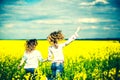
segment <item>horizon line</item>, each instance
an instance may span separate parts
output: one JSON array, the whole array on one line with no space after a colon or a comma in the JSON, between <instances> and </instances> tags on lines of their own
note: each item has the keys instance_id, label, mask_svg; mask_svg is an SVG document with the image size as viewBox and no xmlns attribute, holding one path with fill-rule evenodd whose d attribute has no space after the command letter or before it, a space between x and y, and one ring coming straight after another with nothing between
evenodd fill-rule
<instances>
[{"instance_id":1,"label":"horizon line","mask_svg":"<svg viewBox=\"0 0 120 80\"><path fill-rule=\"evenodd\" d=\"M120 38L82 38L80 39L74 39L77 40L120 40ZM30 40L28 39L0 39L1 40ZM46 39L37 39L38 40L48 40ZM30 38L32 39L36 39L36 38ZM63 39L66 40L67 40L67 38Z\"/></svg>"}]
</instances>

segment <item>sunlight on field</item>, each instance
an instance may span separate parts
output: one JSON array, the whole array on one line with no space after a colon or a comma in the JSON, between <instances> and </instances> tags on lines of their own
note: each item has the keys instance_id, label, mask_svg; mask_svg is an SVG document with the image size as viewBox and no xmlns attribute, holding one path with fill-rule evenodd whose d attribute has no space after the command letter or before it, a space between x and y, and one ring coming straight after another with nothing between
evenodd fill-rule
<instances>
[{"instance_id":1,"label":"sunlight on field","mask_svg":"<svg viewBox=\"0 0 120 80\"><path fill-rule=\"evenodd\" d=\"M111 79L118 79L119 76L120 78L120 68L117 66L120 66L118 63L120 60L120 55L119 57L120 51L120 45L119 41L103 40L105 41L95 40L75 40L75 41L70 44L71 45L66 46L63 50L65 58L65 71L63 79L70 80L68 79L78 80L95 79L106 79L104 80ZM1 78L10 79L22 78L22 74L25 78L23 67L20 71L17 71L17 65L18 65L20 60L23 55L24 51L24 48L25 40L0 40L0 65L0 71L4 72L1 74L0 75ZM38 40L38 46L35 48L40 51L43 57L43 58L47 58L48 52L48 47L50 46L47 40ZM40 72L40 75L38 73L38 79L41 75L44 78L46 75L51 74L50 68L50 64L49 62L41 65L39 72ZM7 76L7 77L5 76L6 74ZM61 41L64 42L66 41ZM108 62L109 60L109 64ZM13 66L14 64L14 68ZM45 73L42 73L43 72Z\"/></svg>"},{"instance_id":2,"label":"sunlight on field","mask_svg":"<svg viewBox=\"0 0 120 80\"><path fill-rule=\"evenodd\" d=\"M65 57L69 57L67 58L82 56L88 58L90 58L91 55L96 55L96 57L103 57L107 54L104 53L108 53L108 54L110 53L108 51L111 51L110 52L112 51L115 52L113 51L119 52L119 48L117 47L120 47L120 45L118 41L115 42L111 41L97 41L81 40L82 41L77 40L73 42L64 48L63 50ZM24 46L25 42L25 40L0 40L0 53L1 53L0 55L9 55L13 56L20 57L22 56L25 48ZM40 51L43 57L46 58L48 53L48 47L50 46L48 42L49 41L43 40L38 40L38 46L35 48ZM108 50L107 52L106 48L107 50L108 47L111 48L111 50L110 49ZM64 42L66 41L61 41Z\"/></svg>"}]
</instances>

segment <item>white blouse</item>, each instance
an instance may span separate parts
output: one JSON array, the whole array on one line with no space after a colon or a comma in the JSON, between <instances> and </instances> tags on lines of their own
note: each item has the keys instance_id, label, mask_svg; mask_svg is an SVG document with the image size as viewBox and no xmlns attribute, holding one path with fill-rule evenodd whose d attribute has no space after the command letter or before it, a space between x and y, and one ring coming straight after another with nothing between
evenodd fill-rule
<instances>
[{"instance_id":1,"label":"white blouse","mask_svg":"<svg viewBox=\"0 0 120 80\"><path fill-rule=\"evenodd\" d=\"M64 62L64 60L63 49L62 51L63 47L64 47L73 41L79 36L75 34L71 36L66 42L62 44L58 44L58 48L53 47L55 46L50 46L48 49L48 60L51 60L54 62ZM52 57L54 57L54 59L52 60Z\"/></svg>"},{"instance_id":2,"label":"white blouse","mask_svg":"<svg viewBox=\"0 0 120 80\"><path fill-rule=\"evenodd\" d=\"M42 57L40 52L38 50L34 50L30 53L28 53L24 52L24 55L22 59L25 61L26 61L24 68L37 68L38 66L38 62L41 61L42 61Z\"/></svg>"}]
</instances>

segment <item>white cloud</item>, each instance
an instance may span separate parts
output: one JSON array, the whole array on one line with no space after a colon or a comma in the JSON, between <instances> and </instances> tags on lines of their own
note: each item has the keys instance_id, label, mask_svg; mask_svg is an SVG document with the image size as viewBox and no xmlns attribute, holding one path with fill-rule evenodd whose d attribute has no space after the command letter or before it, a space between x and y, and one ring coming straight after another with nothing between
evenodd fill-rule
<instances>
[{"instance_id":1,"label":"white cloud","mask_svg":"<svg viewBox=\"0 0 120 80\"><path fill-rule=\"evenodd\" d=\"M18 0L16 3L16 4L21 5L25 4L25 1L23 0Z\"/></svg>"},{"instance_id":2,"label":"white cloud","mask_svg":"<svg viewBox=\"0 0 120 80\"><path fill-rule=\"evenodd\" d=\"M80 18L79 17L78 22L87 23L94 23L99 22L99 19L95 18Z\"/></svg>"},{"instance_id":3,"label":"white cloud","mask_svg":"<svg viewBox=\"0 0 120 80\"><path fill-rule=\"evenodd\" d=\"M100 3L107 4L108 4L107 0L96 0L93 2L97 3L102 2Z\"/></svg>"},{"instance_id":4,"label":"white cloud","mask_svg":"<svg viewBox=\"0 0 120 80\"><path fill-rule=\"evenodd\" d=\"M36 20L32 21L33 23L42 24L63 24L68 23L72 23L72 21L70 20L66 20L56 19L52 20L54 19L50 20Z\"/></svg>"},{"instance_id":5,"label":"white cloud","mask_svg":"<svg viewBox=\"0 0 120 80\"><path fill-rule=\"evenodd\" d=\"M61 3L61 7L60 5L59 7L57 1L55 4L54 2L52 3L50 2L49 4L47 1L43 1L43 3L38 3L34 5L29 5L31 6L25 5L25 4L21 6L22 5L6 5L5 8L6 12L7 10L7 14L3 14L3 16L10 16L10 17L15 19L15 18L19 20L20 19L29 19L38 17L38 18L42 16L42 17L46 16L49 17L49 16L54 18L55 17L59 17L63 16L61 17L68 16L64 14L69 13L67 9L62 9L66 7L63 6L65 5Z\"/></svg>"},{"instance_id":6,"label":"white cloud","mask_svg":"<svg viewBox=\"0 0 120 80\"><path fill-rule=\"evenodd\" d=\"M111 28L109 27L103 27L104 30L111 30Z\"/></svg>"},{"instance_id":7,"label":"white cloud","mask_svg":"<svg viewBox=\"0 0 120 80\"><path fill-rule=\"evenodd\" d=\"M103 30L113 30L120 31L120 28L116 27L111 27L113 28L109 27L103 27Z\"/></svg>"},{"instance_id":8,"label":"white cloud","mask_svg":"<svg viewBox=\"0 0 120 80\"><path fill-rule=\"evenodd\" d=\"M97 26L91 26L92 29L97 29Z\"/></svg>"},{"instance_id":9,"label":"white cloud","mask_svg":"<svg viewBox=\"0 0 120 80\"><path fill-rule=\"evenodd\" d=\"M107 19L95 18L79 18L77 21L77 22L82 23L91 23L104 22L110 22L115 20Z\"/></svg>"},{"instance_id":10,"label":"white cloud","mask_svg":"<svg viewBox=\"0 0 120 80\"><path fill-rule=\"evenodd\" d=\"M103 27L104 30L113 30L120 31L120 28L114 27L113 28L109 27Z\"/></svg>"},{"instance_id":11,"label":"white cloud","mask_svg":"<svg viewBox=\"0 0 120 80\"><path fill-rule=\"evenodd\" d=\"M83 29L81 30L93 29L98 29L98 27L96 26L85 26L81 28Z\"/></svg>"},{"instance_id":12,"label":"white cloud","mask_svg":"<svg viewBox=\"0 0 120 80\"><path fill-rule=\"evenodd\" d=\"M24 3L22 0L21 2L17 2L17 4L15 5L6 5L4 8L6 12L7 10L7 12L11 17L12 15L15 16L19 17L20 16L22 18L28 18L34 15L35 16L46 15L50 13L51 13L51 9L53 8L55 7L50 8L52 7L50 6L49 6L46 4L42 5L44 4L36 3L36 5L32 5L28 6L29 5L23 4L22 6L20 5L16 5L18 4L22 3L20 4Z\"/></svg>"},{"instance_id":13,"label":"white cloud","mask_svg":"<svg viewBox=\"0 0 120 80\"><path fill-rule=\"evenodd\" d=\"M69 2L71 0L58 0L56 1L63 2Z\"/></svg>"},{"instance_id":14,"label":"white cloud","mask_svg":"<svg viewBox=\"0 0 120 80\"><path fill-rule=\"evenodd\" d=\"M92 2L85 2L79 3L81 4L79 5L88 6L90 5L90 6L94 5L98 3L106 4L110 3L106 0L96 0Z\"/></svg>"},{"instance_id":15,"label":"white cloud","mask_svg":"<svg viewBox=\"0 0 120 80\"><path fill-rule=\"evenodd\" d=\"M76 1L74 0L55 0L60 2L63 3L68 4L72 4Z\"/></svg>"},{"instance_id":16,"label":"white cloud","mask_svg":"<svg viewBox=\"0 0 120 80\"><path fill-rule=\"evenodd\" d=\"M7 23L9 24L5 24L4 27L8 28L12 28L16 25L13 23Z\"/></svg>"}]
</instances>

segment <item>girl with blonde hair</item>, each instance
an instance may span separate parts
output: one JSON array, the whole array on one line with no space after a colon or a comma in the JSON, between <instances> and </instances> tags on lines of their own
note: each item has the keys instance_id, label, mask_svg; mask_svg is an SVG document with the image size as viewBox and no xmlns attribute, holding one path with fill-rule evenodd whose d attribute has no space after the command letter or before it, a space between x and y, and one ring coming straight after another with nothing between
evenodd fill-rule
<instances>
[{"instance_id":1,"label":"girl with blonde hair","mask_svg":"<svg viewBox=\"0 0 120 80\"><path fill-rule=\"evenodd\" d=\"M51 69L52 71L52 76L55 77L56 77L56 76L59 72L61 76L64 68L64 57L62 49L63 51L63 47L67 46L69 44L73 41L78 37L78 33L80 29L79 26L76 31L65 43L59 44L58 42L64 39L64 36L61 31L55 31L51 33L49 34L51 35L48 35L47 39L51 45L50 47L49 45L48 52L48 59L47 57L46 61L52 61Z\"/></svg>"}]
</instances>

